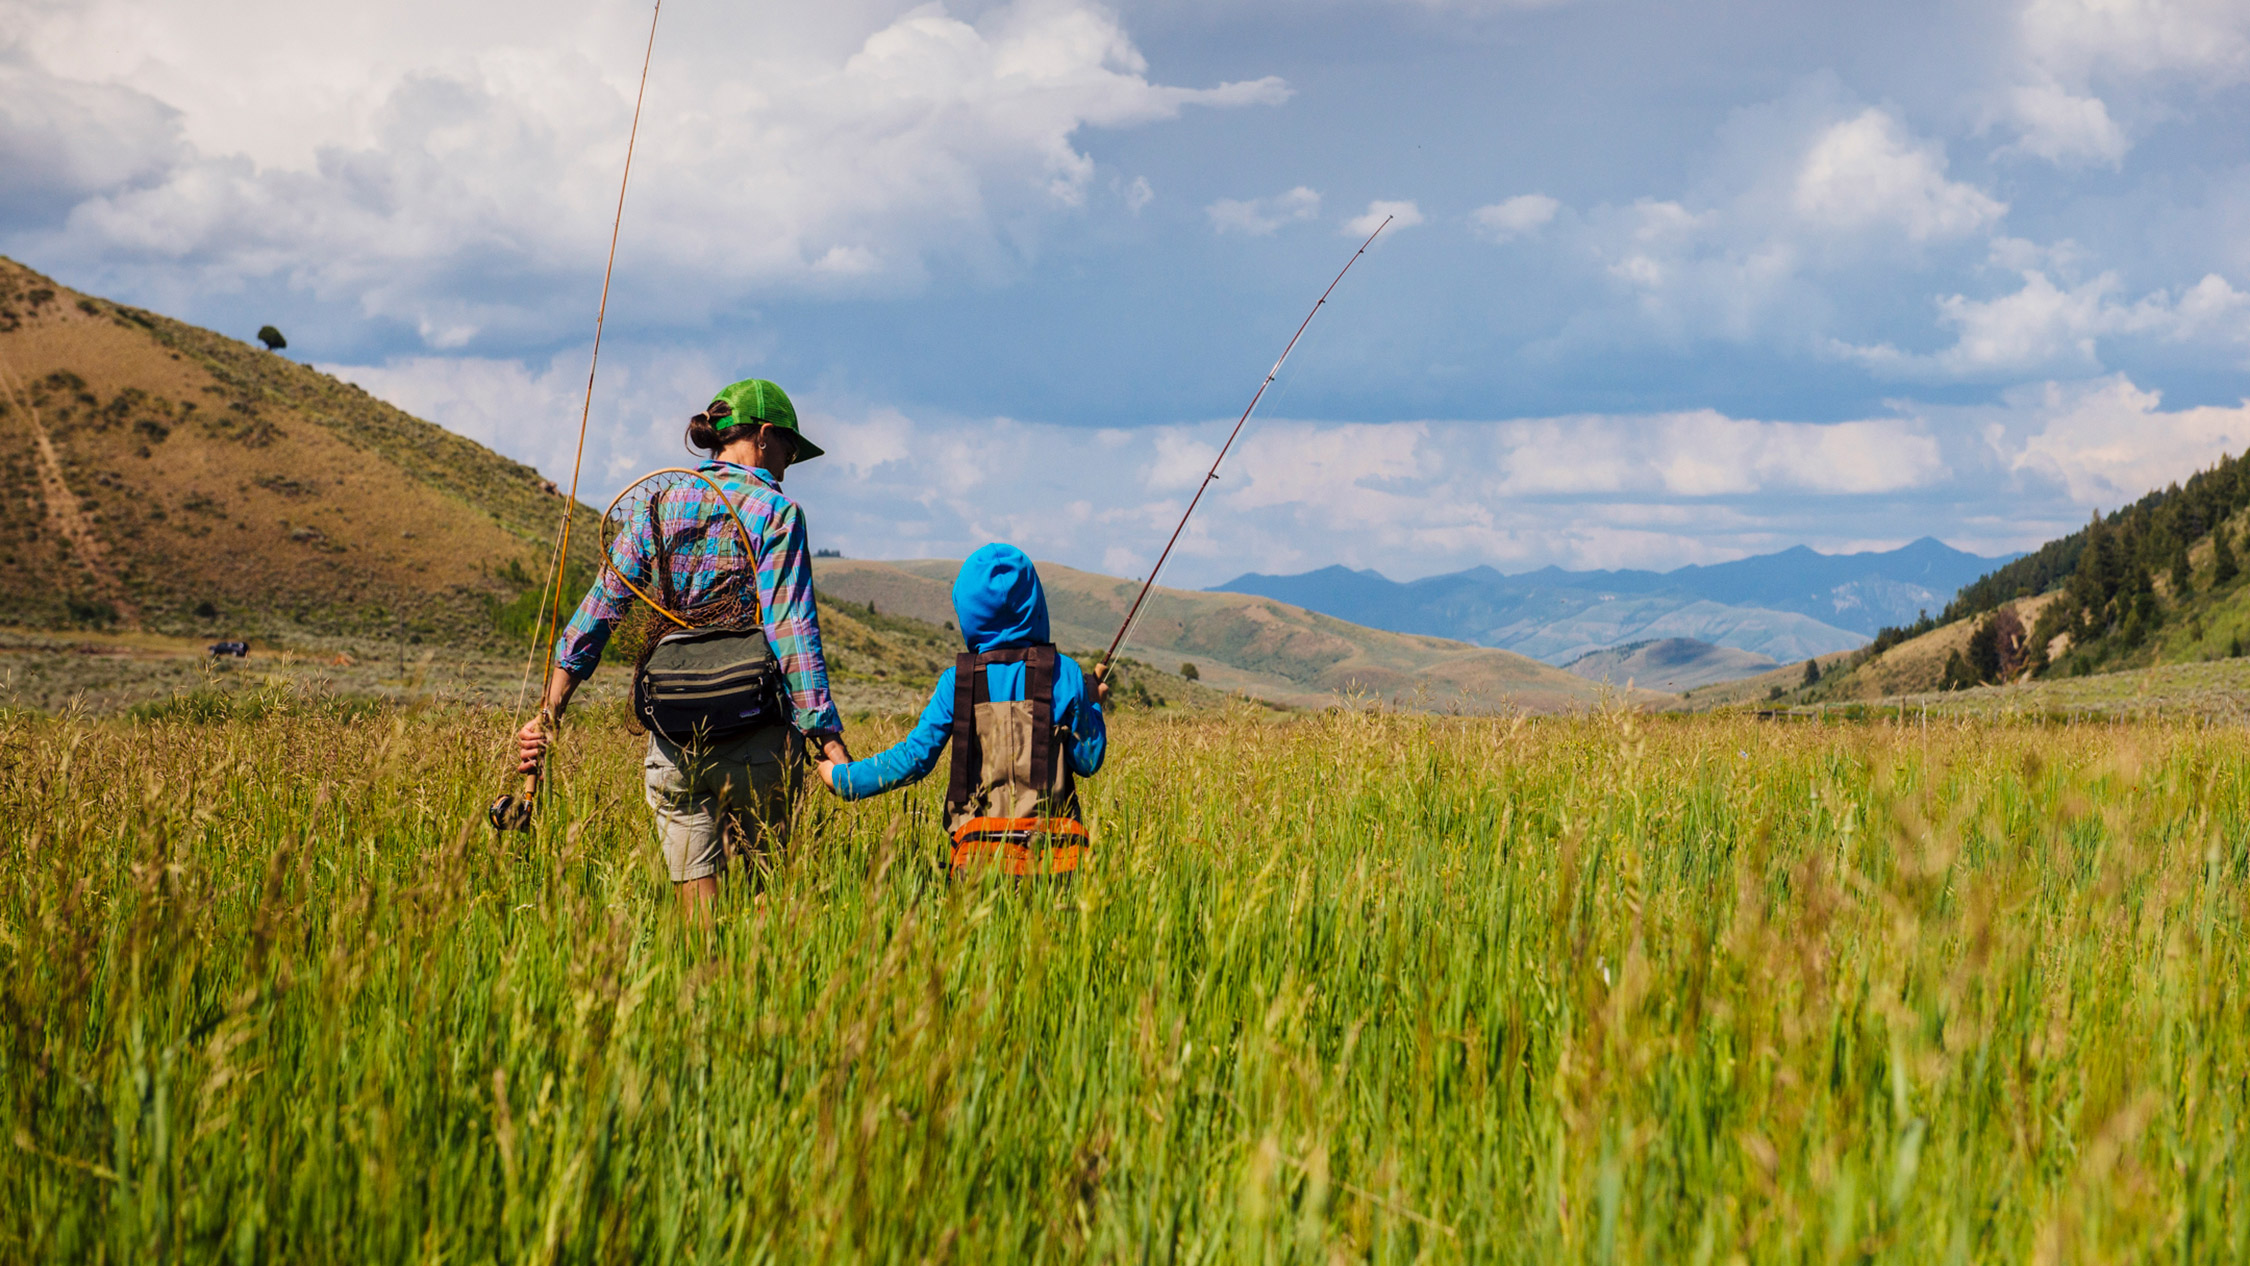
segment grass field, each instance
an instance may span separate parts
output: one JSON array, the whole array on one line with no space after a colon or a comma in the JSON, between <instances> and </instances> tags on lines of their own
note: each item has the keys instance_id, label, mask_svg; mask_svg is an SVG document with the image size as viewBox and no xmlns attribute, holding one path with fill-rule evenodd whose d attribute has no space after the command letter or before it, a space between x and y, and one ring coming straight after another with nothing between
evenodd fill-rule
<instances>
[{"instance_id":1,"label":"grass field","mask_svg":"<svg viewBox=\"0 0 2250 1266\"><path fill-rule=\"evenodd\" d=\"M708 935L682 926L649 845L634 742L609 720L575 726L536 835L497 839L480 823L506 721L462 710L399 711L307 703L243 720L73 720L0 712L0 1102L0 1256L10 1260L1753 1261L2239 1261L2250 1255L2250 1004L2243 952L2250 813L2240 732L2182 723L2046 726L1954 721L1909 729L1624 716L1512 722L1351 713L1120 719L1112 768L1087 786L1100 852L1072 890L945 882L934 870L937 784L858 806L808 798L796 847L756 883L734 882Z\"/></svg>"}]
</instances>

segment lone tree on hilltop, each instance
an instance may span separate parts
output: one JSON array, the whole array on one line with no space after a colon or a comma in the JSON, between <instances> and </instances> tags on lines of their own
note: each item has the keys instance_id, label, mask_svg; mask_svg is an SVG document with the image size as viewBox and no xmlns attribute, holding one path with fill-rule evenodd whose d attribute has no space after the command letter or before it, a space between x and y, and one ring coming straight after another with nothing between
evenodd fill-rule
<instances>
[{"instance_id":1,"label":"lone tree on hilltop","mask_svg":"<svg viewBox=\"0 0 2250 1266\"><path fill-rule=\"evenodd\" d=\"M1186 680L1195 681L1199 679L1199 669L1193 662L1182 662L1179 675Z\"/></svg>"},{"instance_id":2,"label":"lone tree on hilltop","mask_svg":"<svg viewBox=\"0 0 2250 1266\"><path fill-rule=\"evenodd\" d=\"M277 327L269 324L261 327L256 337L269 351L279 351L287 347L286 340Z\"/></svg>"}]
</instances>

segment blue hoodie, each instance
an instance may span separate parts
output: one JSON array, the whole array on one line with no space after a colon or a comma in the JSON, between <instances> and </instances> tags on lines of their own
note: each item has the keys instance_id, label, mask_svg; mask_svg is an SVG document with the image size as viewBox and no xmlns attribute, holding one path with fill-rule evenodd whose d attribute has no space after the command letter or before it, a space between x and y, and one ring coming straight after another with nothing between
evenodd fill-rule
<instances>
[{"instance_id":1,"label":"blue hoodie","mask_svg":"<svg viewBox=\"0 0 2250 1266\"><path fill-rule=\"evenodd\" d=\"M981 548L964 561L953 587L953 601L966 647L972 653L1034 645L1049 641L1049 620L1042 587L1031 559L1012 545L992 544ZM833 771L835 789L846 800L864 799L919 780L932 771L949 743L954 713L955 669L948 668L941 676L918 723L905 739L875 756L837 766ZM1057 660L1053 694L1053 717L1074 735L1067 751L1074 775L1085 777L1098 773L1106 753L1106 733L1101 708L1086 693L1083 674L1076 662L1064 655ZM1025 699L1026 667L1021 663L988 665L984 669L990 699L997 702Z\"/></svg>"}]
</instances>

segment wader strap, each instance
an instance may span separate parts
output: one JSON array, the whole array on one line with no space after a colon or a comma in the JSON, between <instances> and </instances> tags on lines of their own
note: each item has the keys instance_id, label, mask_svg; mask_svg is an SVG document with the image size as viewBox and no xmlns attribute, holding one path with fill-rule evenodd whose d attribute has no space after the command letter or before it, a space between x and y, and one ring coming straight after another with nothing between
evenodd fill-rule
<instances>
[{"instance_id":1,"label":"wader strap","mask_svg":"<svg viewBox=\"0 0 2250 1266\"><path fill-rule=\"evenodd\" d=\"M983 669L991 664L1024 663L1026 670L1025 697L1032 705L1031 784L1044 795L1052 777L1054 756L1053 686L1058 654L1052 643L1034 646L961 654L956 657L948 808L965 810L976 791L982 768L981 744L975 730L974 710L977 704L990 700L990 689Z\"/></svg>"},{"instance_id":2,"label":"wader strap","mask_svg":"<svg viewBox=\"0 0 2250 1266\"><path fill-rule=\"evenodd\" d=\"M1047 795L1052 785L1056 726L1053 714L1053 687L1056 668L1056 650L1051 644L1030 648L1025 659L1025 697L1031 704L1031 751L1029 777L1032 788L1042 797Z\"/></svg>"},{"instance_id":3,"label":"wader strap","mask_svg":"<svg viewBox=\"0 0 2250 1266\"><path fill-rule=\"evenodd\" d=\"M956 656L948 796L947 801L949 809L959 810L967 806L975 791L981 765L981 754L974 723L974 704L977 687L982 685L977 656L968 652Z\"/></svg>"}]
</instances>

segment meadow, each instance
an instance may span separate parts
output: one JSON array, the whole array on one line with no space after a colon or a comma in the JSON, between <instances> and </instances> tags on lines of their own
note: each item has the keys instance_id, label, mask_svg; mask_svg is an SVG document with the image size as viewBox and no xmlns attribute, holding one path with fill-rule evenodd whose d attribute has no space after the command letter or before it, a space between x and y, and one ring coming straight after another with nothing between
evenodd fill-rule
<instances>
[{"instance_id":1,"label":"meadow","mask_svg":"<svg viewBox=\"0 0 2250 1266\"><path fill-rule=\"evenodd\" d=\"M638 743L598 709L573 728L534 835L496 838L480 815L497 790L504 716L283 700L263 709L156 709L107 721L0 712L0 1103L0 1256L10 1260L363 1261L2243 1261L2250 1252L2241 1138L2250 1126L2250 1030L2242 944L2250 829L2240 732L2195 722L2061 725L1942 719L1925 726L1780 724L1726 716L1455 719L1375 711L1119 718L1112 767L1086 787L1099 852L1067 889L945 879L936 868L938 777L906 796L850 806L809 794L792 851L730 886L707 932L679 920L640 804ZM897 729L855 726L863 751Z\"/></svg>"}]
</instances>

